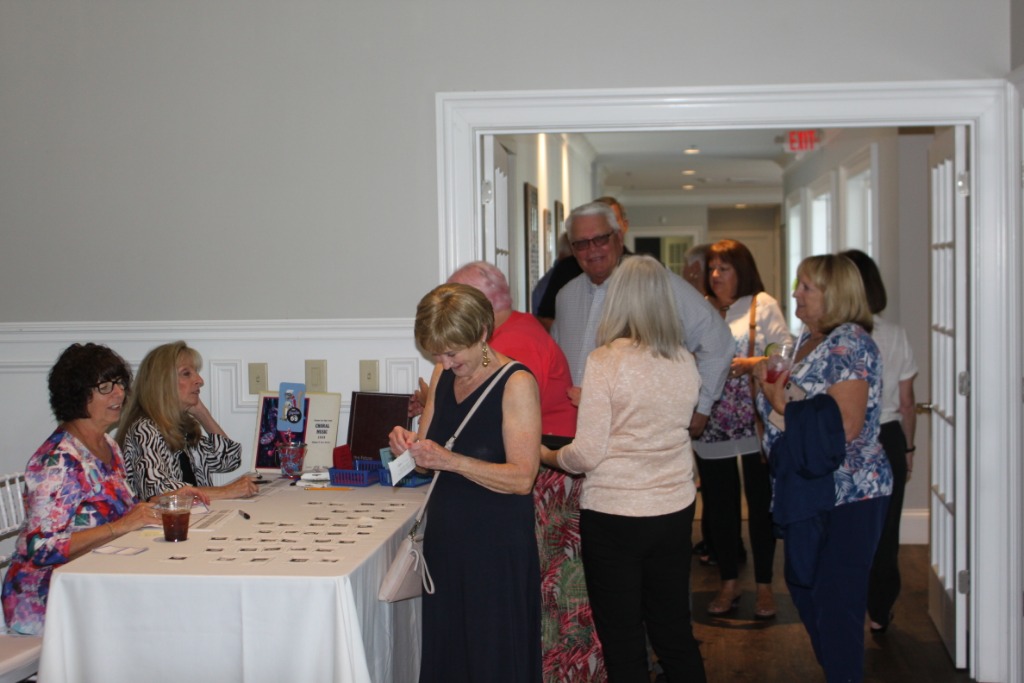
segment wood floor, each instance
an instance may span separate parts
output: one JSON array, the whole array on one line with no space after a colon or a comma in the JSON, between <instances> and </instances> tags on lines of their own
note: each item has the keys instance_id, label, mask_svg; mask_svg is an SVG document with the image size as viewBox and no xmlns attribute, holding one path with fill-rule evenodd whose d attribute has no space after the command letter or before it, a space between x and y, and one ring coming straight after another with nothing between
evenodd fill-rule
<instances>
[{"instance_id":1,"label":"wood floor","mask_svg":"<svg viewBox=\"0 0 1024 683\"><path fill-rule=\"evenodd\" d=\"M824 683L824 677L814 657L809 640L786 590L782 579L781 545L776 555L774 587L779 611L776 620L766 622L753 619L754 587L752 562L740 565L739 581L744 593L737 611L723 618L708 615L705 608L718 589L718 567L701 566L694 557L692 578L694 629L704 655L708 681L714 683ZM886 634L871 635L865 622L866 638L865 681L872 683L958 683L972 681L966 672L955 670L937 632L927 614L927 546L901 546L900 559L903 588L894 610L895 618ZM700 539L699 524L695 528L694 539Z\"/></svg>"}]
</instances>

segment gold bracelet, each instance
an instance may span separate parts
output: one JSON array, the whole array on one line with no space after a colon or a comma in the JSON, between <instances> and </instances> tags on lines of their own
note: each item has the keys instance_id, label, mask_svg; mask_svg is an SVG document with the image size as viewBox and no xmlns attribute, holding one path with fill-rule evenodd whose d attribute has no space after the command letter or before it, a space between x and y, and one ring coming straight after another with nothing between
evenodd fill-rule
<instances>
[{"instance_id":1,"label":"gold bracelet","mask_svg":"<svg viewBox=\"0 0 1024 683\"><path fill-rule=\"evenodd\" d=\"M110 539L111 539L115 538L115 534L113 528L112 523L108 523L106 526L108 527L108 531L110 535Z\"/></svg>"}]
</instances>

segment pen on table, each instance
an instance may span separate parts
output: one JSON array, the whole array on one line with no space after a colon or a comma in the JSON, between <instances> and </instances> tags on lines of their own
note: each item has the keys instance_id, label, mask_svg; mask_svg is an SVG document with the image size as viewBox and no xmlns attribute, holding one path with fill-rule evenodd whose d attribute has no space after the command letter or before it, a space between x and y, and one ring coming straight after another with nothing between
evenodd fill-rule
<instances>
[{"instance_id":1,"label":"pen on table","mask_svg":"<svg viewBox=\"0 0 1024 683\"><path fill-rule=\"evenodd\" d=\"M311 491L325 491L330 490L349 491L353 489L347 487L305 487L304 490Z\"/></svg>"},{"instance_id":2,"label":"pen on table","mask_svg":"<svg viewBox=\"0 0 1024 683\"><path fill-rule=\"evenodd\" d=\"M251 515L243 510L239 509L238 512L240 516L247 520L251 519Z\"/></svg>"}]
</instances>

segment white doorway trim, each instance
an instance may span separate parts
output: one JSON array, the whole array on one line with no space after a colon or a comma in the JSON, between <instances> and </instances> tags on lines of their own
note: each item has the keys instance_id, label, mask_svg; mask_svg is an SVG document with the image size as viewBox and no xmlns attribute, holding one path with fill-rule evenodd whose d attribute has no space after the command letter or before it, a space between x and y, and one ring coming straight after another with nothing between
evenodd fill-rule
<instances>
[{"instance_id":1,"label":"white doorway trim","mask_svg":"<svg viewBox=\"0 0 1024 683\"><path fill-rule=\"evenodd\" d=\"M1016 90L1004 80L981 80L855 84L523 92L441 93L436 97L439 203L439 282L458 265L482 256L480 142L484 134L609 131L708 130L965 124L970 129L972 181L970 258L969 330L973 404L969 416L970 481L969 548L972 587L969 602L969 672L976 680L1024 683L1021 644L1023 579L1016 561L1021 555L1020 517L1024 514L1021 491L1021 299L1018 165L1020 130L1011 123L1019 117Z\"/></svg>"}]
</instances>

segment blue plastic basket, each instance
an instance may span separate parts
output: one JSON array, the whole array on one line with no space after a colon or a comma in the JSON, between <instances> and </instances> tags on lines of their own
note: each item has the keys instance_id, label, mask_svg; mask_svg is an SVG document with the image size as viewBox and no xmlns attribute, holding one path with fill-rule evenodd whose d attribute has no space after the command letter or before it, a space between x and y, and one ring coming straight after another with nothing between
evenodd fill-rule
<instances>
[{"instance_id":1,"label":"blue plastic basket","mask_svg":"<svg viewBox=\"0 0 1024 683\"><path fill-rule=\"evenodd\" d=\"M384 467L379 461L355 460L355 470L328 468L331 484L337 486L351 486L364 487L378 482Z\"/></svg>"},{"instance_id":2,"label":"blue plastic basket","mask_svg":"<svg viewBox=\"0 0 1024 683\"><path fill-rule=\"evenodd\" d=\"M408 474L400 480L395 486L398 487L417 487L430 483L433 476L418 473L414 471ZM389 468L383 467L380 471L379 483L383 486L392 486L392 476Z\"/></svg>"}]
</instances>

